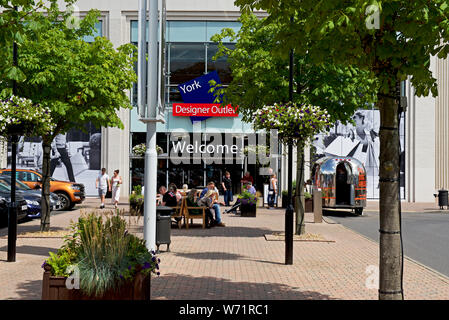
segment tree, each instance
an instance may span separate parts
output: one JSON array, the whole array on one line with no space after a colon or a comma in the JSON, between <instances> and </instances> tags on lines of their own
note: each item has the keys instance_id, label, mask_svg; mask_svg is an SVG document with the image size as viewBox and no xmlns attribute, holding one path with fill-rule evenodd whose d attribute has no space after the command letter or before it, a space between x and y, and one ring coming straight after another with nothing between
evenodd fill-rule
<instances>
[{"instance_id":1,"label":"tree","mask_svg":"<svg viewBox=\"0 0 449 320\"><path fill-rule=\"evenodd\" d=\"M226 87L219 85L212 89L216 91L216 95L226 104L230 103L239 106L239 112L243 114L243 119L248 122L254 122L254 113L267 105L272 105L276 103L286 103L289 99L289 62L288 49L279 47L278 38L285 26L282 20L270 19L260 19L253 14L242 14L239 20L242 24L240 31L236 34L232 29L225 29L219 34L213 36L212 41L218 42L219 51L214 59L225 55L230 65L233 81ZM340 120L345 123L353 114L355 110L372 105L375 100L375 82L368 72L356 68L352 66L345 66L325 61L319 65L313 64L310 54L305 53L295 55L294 91L293 102L299 105L306 104L320 107L326 110L330 116L330 121ZM296 211L296 235L305 233L304 218L304 147L309 136L307 135L297 141L297 167L295 207ZM235 49L230 48L224 43L226 39L236 40Z\"/></svg>"},{"instance_id":2,"label":"tree","mask_svg":"<svg viewBox=\"0 0 449 320\"><path fill-rule=\"evenodd\" d=\"M29 28L29 25L23 22L30 18L36 10L44 8L44 4L41 0L37 3L33 0L0 0L0 49L0 61L3 61L0 65L0 82L15 80L18 81L23 80L23 75L18 67L6 62L12 60L12 45L14 41L20 45L23 41L23 36ZM53 3L58 0L50 0L49 3Z\"/></svg>"},{"instance_id":3,"label":"tree","mask_svg":"<svg viewBox=\"0 0 449 320\"><path fill-rule=\"evenodd\" d=\"M57 4L53 3L45 15L41 13L34 13L32 19L34 28L31 33L25 36L20 50L19 67L24 76L25 80L19 83L18 88L21 97L27 98L38 104L49 108L54 126L53 130L42 136L43 144L43 174L41 231L49 231L50 221L49 205L50 159L51 143L57 134L67 132L70 128L84 129L86 123L91 123L97 127L118 127L123 129L123 125L117 113L122 108L132 108L129 98L125 90L131 89L136 77L133 67L135 59L134 48L131 44L125 45L115 49L110 41L102 37L97 37L94 42L88 43L82 40L83 36L91 35L99 14L97 10L91 10L80 23L78 28L72 28L68 22L71 14L60 12Z\"/></svg>"},{"instance_id":4,"label":"tree","mask_svg":"<svg viewBox=\"0 0 449 320\"><path fill-rule=\"evenodd\" d=\"M297 52L307 52L315 63L321 63L330 59L334 62L357 67L371 73L379 83L377 107L380 111L381 118L380 137L380 169L379 173L380 189L380 260L379 299L403 299L402 280L402 253L399 188L399 153L398 122L397 83L409 78L415 89L418 96L431 94L437 96L437 84L428 68L431 56L447 57L449 50L449 5L446 0L385 1L365 0L339 0L318 2L310 0L282 0L274 2L270 0L236 0L236 4L246 11L252 9L266 9L272 19L280 19L286 27L279 36L280 46L294 47ZM293 15L294 23L288 23Z\"/></svg>"}]
</instances>

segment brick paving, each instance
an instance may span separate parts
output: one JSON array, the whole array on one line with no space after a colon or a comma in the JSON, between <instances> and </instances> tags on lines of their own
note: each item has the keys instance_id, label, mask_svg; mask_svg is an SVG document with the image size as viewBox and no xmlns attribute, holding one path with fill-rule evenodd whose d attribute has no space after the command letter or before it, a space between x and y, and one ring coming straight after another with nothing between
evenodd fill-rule
<instances>
[{"instance_id":1,"label":"brick paving","mask_svg":"<svg viewBox=\"0 0 449 320\"><path fill-rule=\"evenodd\" d=\"M306 214L306 231L336 242L294 242L294 265L284 265L285 246L283 241L267 241L263 235L284 230L284 209L269 210L258 208L257 218L246 218L233 215L222 215L227 226L223 228L201 229L199 225L190 229L172 229L171 252L165 252L165 245L161 245L161 276L152 278L152 299L168 300L177 299L259 300L274 299L377 299L377 290L366 288L367 277L366 268L371 265L378 266L378 244L338 224L332 224L330 217L325 218L330 223L314 224L312 214ZM48 251L55 251L64 241L60 238L19 238L17 244L17 263L6 263L7 241L5 237L7 230L3 228L0 232L0 299L40 299L42 274L41 264L48 256ZM405 259L404 272L404 290L406 299L449 299L449 279L409 259ZM52 230L61 230L68 227L71 219L77 219L80 209L52 216ZM38 220L19 224L19 232L38 230ZM98 199L88 199L82 207L86 209L97 205ZM409 210L420 210L430 204L410 206ZM140 235L142 219L132 229ZM123 203L122 208L128 207Z\"/></svg>"}]
</instances>

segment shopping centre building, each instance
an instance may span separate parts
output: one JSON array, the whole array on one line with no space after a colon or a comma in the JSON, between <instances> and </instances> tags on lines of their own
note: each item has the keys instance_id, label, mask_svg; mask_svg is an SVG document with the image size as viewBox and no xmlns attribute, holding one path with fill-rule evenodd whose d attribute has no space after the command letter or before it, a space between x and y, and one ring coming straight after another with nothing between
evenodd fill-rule
<instances>
[{"instance_id":1,"label":"shopping centre building","mask_svg":"<svg viewBox=\"0 0 449 320\"><path fill-rule=\"evenodd\" d=\"M231 81L231 73L224 57L215 61L211 58L217 53L217 45L209 39L225 27L238 31L241 24L237 21L240 13L233 0L197 0L193 1L167 0L166 59L165 123L157 123L157 145L162 148L158 166L158 185L174 182L178 185L203 186L210 180L220 183L225 171L229 171L234 182L234 194L240 190L240 179L245 171L250 171L256 182L257 189L262 191L268 177L259 174L259 167L248 163L248 158L234 155L220 163L209 163L190 155L191 164L177 164L169 159L174 145L170 140L174 133L184 132L193 141L195 133L221 134L225 147L231 149L236 146L241 150L242 144L247 144L254 132L250 123L243 122L241 117L230 112L226 114L213 113L199 121L173 109L173 104L185 102L180 85L215 72L224 86ZM402 198L411 202L434 201L435 190L449 187L449 67L447 62L432 58L432 69L439 80L440 96L436 99L431 97L419 98L414 96L413 88L407 83L404 89L408 102L407 112L402 118L401 140L402 158ZM71 132L66 135L77 181L85 184L87 193L95 195L95 180L99 169L105 166L111 175L114 169L119 169L124 182L123 195L128 195L134 186L143 183L144 159L132 153L133 147L146 141L146 125L140 121L136 110L123 109L118 113L124 125L124 130L113 128L88 128L88 134ZM96 26L96 35L105 36L117 47L127 43L138 43L138 1L100 0L78 0L77 5L81 16L92 7L101 11L101 20ZM353 147L341 134L339 138L328 139L329 135L318 135L313 143L312 154L345 156L348 149ZM280 181L280 190L286 190L287 157L279 145L279 156L274 167ZM379 115L377 110L362 110L360 114L365 125L378 134L379 130ZM368 178L368 198L378 198L377 158L371 165L372 176ZM38 141L25 141L26 146L21 151L24 156L19 165L37 166L31 161L28 165L25 149L38 148ZM63 179L67 177L63 167L57 167L54 176ZM350 124L333 130L340 133L354 129ZM306 178L310 167L310 152L306 149ZM378 138L372 141L374 153L378 158ZM1 167L8 165L4 149L0 162ZM132 102L137 103L136 88L129 93ZM232 48L234 44L229 42L227 46ZM200 139L208 139L206 134ZM233 139L225 140L230 135Z\"/></svg>"}]
</instances>

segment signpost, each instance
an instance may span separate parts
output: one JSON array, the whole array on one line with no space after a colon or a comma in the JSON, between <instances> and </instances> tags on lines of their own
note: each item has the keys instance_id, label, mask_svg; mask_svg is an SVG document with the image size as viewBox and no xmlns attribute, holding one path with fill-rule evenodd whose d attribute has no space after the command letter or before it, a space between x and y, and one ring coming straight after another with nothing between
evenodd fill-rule
<instances>
[{"instance_id":1,"label":"signpost","mask_svg":"<svg viewBox=\"0 0 449 320\"><path fill-rule=\"evenodd\" d=\"M147 0L139 0L139 11L138 34L139 39L138 62L139 77L138 82L138 106L140 121L146 123L147 129L145 160L144 191L144 238L148 249L156 251L156 204L157 182L157 163L156 136L156 126L157 122L164 122L163 115L163 105L165 101L163 93L164 89L164 69L159 60L163 61L164 49L160 48L165 42L165 0L149 0L149 25L148 48L148 87L146 81L144 67L146 63L145 47L146 43L146 32ZM145 88L147 87L147 99L145 99ZM158 24L162 25L158 34Z\"/></svg>"}]
</instances>

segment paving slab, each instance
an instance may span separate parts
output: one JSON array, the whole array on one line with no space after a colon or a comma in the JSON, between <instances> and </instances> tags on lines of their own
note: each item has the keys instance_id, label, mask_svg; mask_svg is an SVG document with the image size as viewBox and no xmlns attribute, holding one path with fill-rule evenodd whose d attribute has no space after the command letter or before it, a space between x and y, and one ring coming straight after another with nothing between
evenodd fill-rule
<instances>
[{"instance_id":1,"label":"paving slab","mask_svg":"<svg viewBox=\"0 0 449 320\"><path fill-rule=\"evenodd\" d=\"M377 299L376 278L376 269L379 259L378 244L339 224L334 224L330 218L320 224L315 224L311 213L306 213L306 232L324 237L329 242L294 241L293 265L285 265L285 243L281 241L267 241L267 235L284 231L285 209L270 210L258 208L257 218L242 217L231 214L222 214L226 226L202 230L199 224L189 229L172 229L170 252L164 252L165 246L161 244L161 275L152 279L152 300L196 300L200 299L227 300L288 300L357 299L366 300ZM63 238L17 238L17 263L6 263L7 239L7 230L3 228L0 232L0 299L41 299L42 263L48 256L48 251L55 251L63 242ZM409 259L405 259L404 270L404 285L405 299L449 299L449 279L434 271ZM75 210L52 215L52 230L63 230L69 227L70 221L78 218L81 210L93 210L99 206L98 199L89 199ZM19 224L19 233L39 230L39 220ZM142 218L129 229L142 237ZM124 200L119 207L125 209L129 206Z\"/></svg>"}]
</instances>

